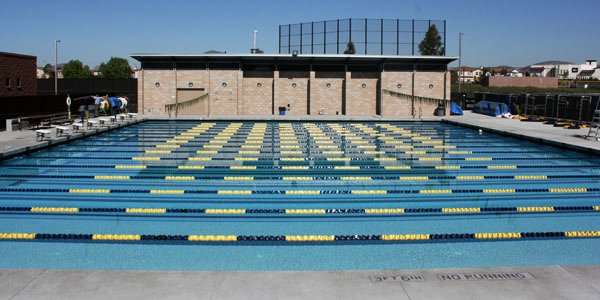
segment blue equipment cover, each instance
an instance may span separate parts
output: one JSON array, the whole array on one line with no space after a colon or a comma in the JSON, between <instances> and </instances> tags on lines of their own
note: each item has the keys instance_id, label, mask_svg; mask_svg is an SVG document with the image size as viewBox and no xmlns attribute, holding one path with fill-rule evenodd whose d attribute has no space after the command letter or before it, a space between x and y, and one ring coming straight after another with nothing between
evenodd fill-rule
<instances>
[{"instance_id":1,"label":"blue equipment cover","mask_svg":"<svg viewBox=\"0 0 600 300\"><path fill-rule=\"evenodd\" d=\"M473 110L474 113L478 113L491 116L496 116L496 117L508 114L509 113L509 109L507 105L503 103L494 102L488 101L479 101L474 105Z\"/></svg>"},{"instance_id":2,"label":"blue equipment cover","mask_svg":"<svg viewBox=\"0 0 600 300\"><path fill-rule=\"evenodd\" d=\"M121 100L116 97L109 97L108 100L110 101L111 107L117 107L117 108L121 106Z\"/></svg>"},{"instance_id":3,"label":"blue equipment cover","mask_svg":"<svg viewBox=\"0 0 600 300\"><path fill-rule=\"evenodd\" d=\"M463 112L461 107L457 104L453 102L452 101L450 111L451 115L463 115Z\"/></svg>"}]
</instances>

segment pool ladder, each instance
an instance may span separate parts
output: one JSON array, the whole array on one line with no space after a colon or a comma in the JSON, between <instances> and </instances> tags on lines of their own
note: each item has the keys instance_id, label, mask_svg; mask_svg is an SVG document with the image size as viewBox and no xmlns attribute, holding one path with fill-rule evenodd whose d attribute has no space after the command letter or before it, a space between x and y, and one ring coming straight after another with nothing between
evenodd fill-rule
<instances>
[{"instance_id":1,"label":"pool ladder","mask_svg":"<svg viewBox=\"0 0 600 300\"><path fill-rule=\"evenodd\" d=\"M419 107L418 112L418 118L421 119L422 119L422 109L423 108ZM414 119L416 116L416 110L413 106L412 111L412 118Z\"/></svg>"},{"instance_id":2,"label":"pool ladder","mask_svg":"<svg viewBox=\"0 0 600 300\"><path fill-rule=\"evenodd\" d=\"M591 121L588 133L585 137L586 139L592 137L597 141L599 140L599 137L598 137L600 129L600 111L598 108L600 102L599 100L596 104L595 111L594 109L594 114Z\"/></svg>"}]
</instances>

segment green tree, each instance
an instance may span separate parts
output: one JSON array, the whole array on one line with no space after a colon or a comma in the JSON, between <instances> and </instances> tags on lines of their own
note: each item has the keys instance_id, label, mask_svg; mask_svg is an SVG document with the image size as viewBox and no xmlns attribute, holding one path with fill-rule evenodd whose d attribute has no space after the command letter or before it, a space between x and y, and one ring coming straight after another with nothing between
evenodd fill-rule
<instances>
[{"instance_id":1,"label":"green tree","mask_svg":"<svg viewBox=\"0 0 600 300\"><path fill-rule=\"evenodd\" d=\"M482 74L479 78L476 83L482 86L488 86L489 84L489 79L488 75L491 75L491 72L489 68L485 67L483 68L482 69Z\"/></svg>"},{"instance_id":2,"label":"green tree","mask_svg":"<svg viewBox=\"0 0 600 300\"><path fill-rule=\"evenodd\" d=\"M503 67L500 72L501 75L504 76L505 76L509 73L507 68L505 67Z\"/></svg>"},{"instance_id":3,"label":"green tree","mask_svg":"<svg viewBox=\"0 0 600 300\"><path fill-rule=\"evenodd\" d=\"M356 52L355 47L353 43L354 42L349 42L347 45L347 47L345 51L344 50L344 54L355 54Z\"/></svg>"},{"instance_id":4,"label":"green tree","mask_svg":"<svg viewBox=\"0 0 600 300\"><path fill-rule=\"evenodd\" d=\"M452 71L450 72L451 78L451 82L452 84L456 84L458 83L459 71L460 70L455 70L457 71Z\"/></svg>"},{"instance_id":5,"label":"green tree","mask_svg":"<svg viewBox=\"0 0 600 300\"><path fill-rule=\"evenodd\" d=\"M47 63L43 68L43 72L49 77L47 78L54 78L54 68L51 64Z\"/></svg>"},{"instance_id":6,"label":"green tree","mask_svg":"<svg viewBox=\"0 0 600 300\"><path fill-rule=\"evenodd\" d=\"M444 48L442 44L442 41L437 28L435 25L431 25L426 33L424 38L419 45L419 50L422 55L432 55L439 56L444 55Z\"/></svg>"},{"instance_id":7,"label":"green tree","mask_svg":"<svg viewBox=\"0 0 600 300\"><path fill-rule=\"evenodd\" d=\"M123 58L112 57L109 61L100 65L99 70L102 78L113 79L122 79L131 78L132 71L130 66L127 60Z\"/></svg>"},{"instance_id":8,"label":"green tree","mask_svg":"<svg viewBox=\"0 0 600 300\"><path fill-rule=\"evenodd\" d=\"M89 66L83 64L81 61L77 60L71 60L63 66L63 74L64 78L91 78L91 74Z\"/></svg>"}]
</instances>

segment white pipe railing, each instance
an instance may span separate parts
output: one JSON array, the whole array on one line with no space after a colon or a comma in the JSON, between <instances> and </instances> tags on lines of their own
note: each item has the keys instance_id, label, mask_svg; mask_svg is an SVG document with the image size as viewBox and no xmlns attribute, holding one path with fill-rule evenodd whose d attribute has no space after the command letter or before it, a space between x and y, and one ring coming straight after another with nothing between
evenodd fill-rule
<instances>
[{"instance_id":1,"label":"white pipe railing","mask_svg":"<svg viewBox=\"0 0 600 300\"><path fill-rule=\"evenodd\" d=\"M165 105L165 111L170 115L175 110L177 116L177 112L181 109L191 106L208 97L208 93L205 94L200 96L192 99L181 102L166 104Z\"/></svg>"},{"instance_id":2,"label":"white pipe railing","mask_svg":"<svg viewBox=\"0 0 600 300\"><path fill-rule=\"evenodd\" d=\"M383 89L383 93L397 98L403 100L415 101L415 106L419 101L419 104L433 104L437 105L442 104L445 106L447 106L451 100L447 99L443 99L426 97L414 96L397 92L385 89Z\"/></svg>"}]
</instances>

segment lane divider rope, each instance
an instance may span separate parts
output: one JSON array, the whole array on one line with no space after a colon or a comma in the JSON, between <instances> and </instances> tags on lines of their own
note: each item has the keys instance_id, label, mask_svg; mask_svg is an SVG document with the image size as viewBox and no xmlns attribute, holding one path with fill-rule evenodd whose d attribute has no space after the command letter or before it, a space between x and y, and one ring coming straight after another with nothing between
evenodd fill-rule
<instances>
[{"instance_id":1,"label":"lane divider rope","mask_svg":"<svg viewBox=\"0 0 600 300\"><path fill-rule=\"evenodd\" d=\"M272 194L301 195L327 195L342 194L365 195L406 194L476 194L480 193L489 194L539 193L593 193L600 192L600 188L591 188L578 187L574 188L542 188L520 189L425 189L403 190L193 190L171 189L96 189L77 188L65 189L41 188L0 188L0 192L12 193L16 192L39 193L60 193L83 194L135 193L158 194L204 194L237 195Z\"/></svg>"},{"instance_id":2,"label":"lane divider rope","mask_svg":"<svg viewBox=\"0 0 600 300\"><path fill-rule=\"evenodd\" d=\"M533 240L565 238L569 239L578 238L600 238L600 231L584 231L526 232L490 232L435 234L387 234L367 235L363 234L347 235L161 235L152 234L148 235L134 234L91 234L71 233L67 234L57 233L0 233L0 240L71 241L90 241L95 242L99 241L118 242L138 242L142 241L167 243L174 242L206 243L215 242L259 242L321 243L360 241L385 242L404 242L427 241L434 242L438 241L451 240L459 242L473 240L502 240L525 239Z\"/></svg>"},{"instance_id":3,"label":"lane divider rope","mask_svg":"<svg viewBox=\"0 0 600 300\"><path fill-rule=\"evenodd\" d=\"M5 206L0 208L0 212L9 212L54 213L116 213L139 214L280 214L303 215L315 215L366 214L372 215L391 214L429 214L433 213L454 214L495 213L547 213L570 212L600 212L600 206L547 206L503 207L459 207L437 208L387 208L331 209L314 208L302 209L254 209L232 208L201 208L197 209L185 208L152 208L148 207L136 208L116 208L64 207L21 207Z\"/></svg>"},{"instance_id":4,"label":"lane divider rope","mask_svg":"<svg viewBox=\"0 0 600 300\"><path fill-rule=\"evenodd\" d=\"M561 179L600 179L600 175L498 175L474 175L452 176L208 176L204 175L200 176L179 176L141 175L57 175L31 174L0 174L0 178L23 179L84 179L107 180L201 180L281 180L286 181L301 180L308 181L312 180L319 181L326 180L330 181L334 180L349 181L388 180L415 181L438 180L469 180L473 181L484 180L538 180ZM204 167L202 166L185 166L188 167Z\"/></svg>"}]
</instances>

